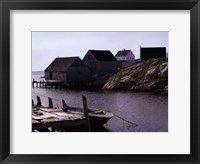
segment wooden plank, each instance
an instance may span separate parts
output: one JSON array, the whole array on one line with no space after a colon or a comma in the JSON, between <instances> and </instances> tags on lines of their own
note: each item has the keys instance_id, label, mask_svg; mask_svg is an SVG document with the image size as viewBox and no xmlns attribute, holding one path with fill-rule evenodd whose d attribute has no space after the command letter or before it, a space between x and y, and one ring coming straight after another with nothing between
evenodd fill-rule
<instances>
[{"instance_id":1,"label":"wooden plank","mask_svg":"<svg viewBox=\"0 0 200 164\"><path fill-rule=\"evenodd\" d=\"M64 110L60 109L48 108L46 108L40 107L39 110L41 110L45 112L58 112L58 111L62 112Z\"/></svg>"},{"instance_id":2,"label":"wooden plank","mask_svg":"<svg viewBox=\"0 0 200 164\"><path fill-rule=\"evenodd\" d=\"M53 118L54 116L49 113L40 111L36 111L32 112L32 118L37 120L41 120L47 118Z\"/></svg>"},{"instance_id":3,"label":"wooden plank","mask_svg":"<svg viewBox=\"0 0 200 164\"><path fill-rule=\"evenodd\" d=\"M33 119L32 120L32 124L37 124L42 123L40 121Z\"/></svg>"},{"instance_id":4,"label":"wooden plank","mask_svg":"<svg viewBox=\"0 0 200 164\"><path fill-rule=\"evenodd\" d=\"M46 112L42 110L36 110L38 111L33 111L32 114L32 118L38 120L47 119L51 119L55 118L60 119L64 119L68 120L69 118L74 119L82 119L86 117L82 114L84 113L74 113L58 112L60 111L54 112Z\"/></svg>"},{"instance_id":5,"label":"wooden plank","mask_svg":"<svg viewBox=\"0 0 200 164\"><path fill-rule=\"evenodd\" d=\"M70 117L81 118L85 118L83 114L84 113L70 113L58 112L54 112L55 115L62 117Z\"/></svg>"},{"instance_id":6,"label":"wooden plank","mask_svg":"<svg viewBox=\"0 0 200 164\"><path fill-rule=\"evenodd\" d=\"M60 127L64 127L78 125L86 125L88 124L88 120L86 119L77 119L79 120L65 121L61 121L49 122L37 124L32 124L32 128L35 129L42 129L50 127L55 128Z\"/></svg>"},{"instance_id":7,"label":"wooden plank","mask_svg":"<svg viewBox=\"0 0 200 164\"><path fill-rule=\"evenodd\" d=\"M40 121L43 123L50 123L57 122L66 121L70 121L70 118L67 119L67 120L63 118L53 118L49 119L44 119Z\"/></svg>"},{"instance_id":8,"label":"wooden plank","mask_svg":"<svg viewBox=\"0 0 200 164\"><path fill-rule=\"evenodd\" d=\"M83 115L83 112L79 111L70 110L69 113L80 115Z\"/></svg>"}]
</instances>

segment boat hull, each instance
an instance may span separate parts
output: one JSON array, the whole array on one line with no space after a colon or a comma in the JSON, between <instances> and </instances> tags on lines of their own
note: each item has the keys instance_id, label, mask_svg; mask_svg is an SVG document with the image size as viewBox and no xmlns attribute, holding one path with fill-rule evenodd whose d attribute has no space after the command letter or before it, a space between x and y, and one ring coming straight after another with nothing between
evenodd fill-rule
<instances>
[{"instance_id":1,"label":"boat hull","mask_svg":"<svg viewBox=\"0 0 200 164\"><path fill-rule=\"evenodd\" d=\"M93 114L89 113L89 118L90 126L93 127L98 127L102 126L108 122L113 116L113 114L111 113L107 113L103 115L101 114Z\"/></svg>"}]
</instances>

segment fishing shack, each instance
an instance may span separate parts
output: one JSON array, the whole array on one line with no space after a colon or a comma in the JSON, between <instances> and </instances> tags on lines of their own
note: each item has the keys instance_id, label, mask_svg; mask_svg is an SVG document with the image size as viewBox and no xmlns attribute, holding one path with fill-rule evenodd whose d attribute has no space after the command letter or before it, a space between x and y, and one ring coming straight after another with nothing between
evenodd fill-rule
<instances>
[{"instance_id":1,"label":"fishing shack","mask_svg":"<svg viewBox=\"0 0 200 164\"><path fill-rule=\"evenodd\" d=\"M141 60L146 60L160 58L166 58L166 47L140 47L140 56Z\"/></svg>"},{"instance_id":2,"label":"fishing shack","mask_svg":"<svg viewBox=\"0 0 200 164\"><path fill-rule=\"evenodd\" d=\"M59 80L63 81L65 85L76 85L83 84L89 81L91 77L91 73L89 69L83 62L79 57L57 57L45 70L45 80Z\"/></svg>"},{"instance_id":3,"label":"fishing shack","mask_svg":"<svg viewBox=\"0 0 200 164\"><path fill-rule=\"evenodd\" d=\"M117 71L118 67L118 62L117 60L111 52L112 51L106 50L88 50L88 51L85 56L84 55L83 61L89 68L91 71L92 75L104 75L114 73Z\"/></svg>"}]
</instances>

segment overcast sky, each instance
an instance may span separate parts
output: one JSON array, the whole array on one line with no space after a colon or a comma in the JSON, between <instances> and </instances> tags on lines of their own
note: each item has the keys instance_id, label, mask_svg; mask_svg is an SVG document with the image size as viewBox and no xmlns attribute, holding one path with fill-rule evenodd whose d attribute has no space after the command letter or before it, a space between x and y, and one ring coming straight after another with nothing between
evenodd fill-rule
<instances>
[{"instance_id":1,"label":"overcast sky","mask_svg":"<svg viewBox=\"0 0 200 164\"><path fill-rule=\"evenodd\" d=\"M131 50L135 55L136 59L140 57L140 47L166 47L168 53L168 32L32 32L32 71L44 71L49 64L57 57L67 57L78 56L82 59L89 49L96 50L109 50L115 55L120 50L126 49Z\"/></svg>"}]
</instances>

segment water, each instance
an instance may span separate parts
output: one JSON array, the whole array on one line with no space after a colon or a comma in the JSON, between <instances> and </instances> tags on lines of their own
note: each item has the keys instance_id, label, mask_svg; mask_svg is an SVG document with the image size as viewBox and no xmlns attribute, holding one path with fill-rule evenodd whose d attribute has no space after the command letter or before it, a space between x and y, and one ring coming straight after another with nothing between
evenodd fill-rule
<instances>
[{"instance_id":1,"label":"water","mask_svg":"<svg viewBox=\"0 0 200 164\"><path fill-rule=\"evenodd\" d=\"M81 95L85 95L88 100L88 107L95 109L101 109L112 112L115 116L104 125L106 131L117 132L168 132L168 98L167 96L148 94L150 93L135 93L119 91L97 91L75 90L64 89L52 88L32 88L32 97L35 103L37 95L41 97L42 103L44 106L48 106L48 97L51 97L53 101L55 107L61 107L61 100L64 99L69 106L82 106L82 99ZM33 74L33 78L43 80L39 78L44 74L37 75L39 74ZM120 116L121 118L116 117ZM126 122L128 121L133 123Z\"/></svg>"}]
</instances>

